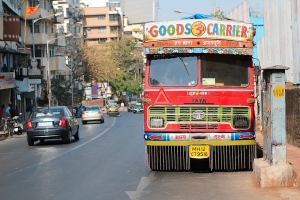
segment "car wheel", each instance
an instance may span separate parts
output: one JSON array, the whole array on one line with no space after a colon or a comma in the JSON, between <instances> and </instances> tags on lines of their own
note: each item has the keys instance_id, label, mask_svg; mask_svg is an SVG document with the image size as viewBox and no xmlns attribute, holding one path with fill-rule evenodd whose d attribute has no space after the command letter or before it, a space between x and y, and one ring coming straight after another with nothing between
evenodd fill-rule
<instances>
[{"instance_id":1,"label":"car wheel","mask_svg":"<svg viewBox=\"0 0 300 200\"><path fill-rule=\"evenodd\" d=\"M73 131L69 130L67 138L65 138L65 143L70 144L72 140L72 132Z\"/></svg>"},{"instance_id":2,"label":"car wheel","mask_svg":"<svg viewBox=\"0 0 300 200\"><path fill-rule=\"evenodd\" d=\"M34 146L34 140L32 139L27 138L28 146Z\"/></svg>"},{"instance_id":3,"label":"car wheel","mask_svg":"<svg viewBox=\"0 0 300 200\"><path fill-rule=\"evenodd\" d=\"M87 124L87 121L82 121L83 126L84 125Z\"/></svg>"},{"instance_id":4,"label":"car wheel","mask_svg":"<svg viewBox=\"0 0 300 200\"><path fill-rule=\"evenodd\" d=\"M79 126L78 126L76 134L74 136L75 140L79 140Z\"/></svg>"},{"instance_id":5,"label":"car wheel","mask_svg":"<svg viewBox=\"0 0 300 200\"><path fill-rule=\"evenodd\" d=\"M104 123L104 117L101 121L101 123Z\"/></svg>"}]
</instances>

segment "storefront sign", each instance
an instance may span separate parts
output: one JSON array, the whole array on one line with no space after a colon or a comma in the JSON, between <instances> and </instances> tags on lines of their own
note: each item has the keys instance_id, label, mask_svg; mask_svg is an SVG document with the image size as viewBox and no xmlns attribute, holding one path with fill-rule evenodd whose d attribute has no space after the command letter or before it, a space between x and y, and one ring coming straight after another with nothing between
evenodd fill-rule
<instances>
[{"instance_id":1,"label":"storefront sign","mask_svg":"<svg viewBox=\"0 0 300 200\"><path fill-rule=\"evenodd\" d=\"M191 19L187 20L172 21L145 23L144 37L146 41L165 40L171 39L196 38L220 39L238 41L251 41L254 35L253 24L234 21L230 20L224 21L209 19Z\"/></svg>"},{"instance_id":2,"label":"storefront sign","mask_svg":"<svg viewBox=\"0 0 300 200\"><path fill-rule=\"evenodd\" d=\"M0 73L0 89L5 89L14 88L15 86L14 76L14 72L4 72Z\"/></svg>"}]
</instances>

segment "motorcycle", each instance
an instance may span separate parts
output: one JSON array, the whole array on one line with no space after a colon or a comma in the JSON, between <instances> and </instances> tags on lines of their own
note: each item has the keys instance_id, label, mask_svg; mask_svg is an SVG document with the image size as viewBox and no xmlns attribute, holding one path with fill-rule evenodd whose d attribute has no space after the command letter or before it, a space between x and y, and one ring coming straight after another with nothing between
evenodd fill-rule
<instances>
[{"instance_id":1,"label":"motorcycle","mask_svg":"<svg viewBox=\"0 0 300 200\"><path fill-rule=\"evenodd\" d=\"M13 127L13 134L21 135L23 131L23 125L20 119L21 118L19 118L22 113L21 112L19 116L14 116L12 119L14 120Z\"/></svg>"}]
</instances>

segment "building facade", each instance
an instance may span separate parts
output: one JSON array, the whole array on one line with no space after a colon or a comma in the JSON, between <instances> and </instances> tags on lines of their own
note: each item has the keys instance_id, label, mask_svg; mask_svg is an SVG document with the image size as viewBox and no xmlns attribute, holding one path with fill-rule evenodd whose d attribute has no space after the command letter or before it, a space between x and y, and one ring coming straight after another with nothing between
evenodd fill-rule
<instances>
[{"instance_id":1,"label":"building facade","mask_svg":"<svg viewBox=\"0 0 300 200\"><path fill-rule=\"evenodd\" d=\"M154 21L157 21L158 17L158 13L159 1L157 0L121 0L121 8L124 15L128 17L128 23L131 24L136 24Z\"/></svg>"},{"instance_id":2,"label":"building facade","mask_svg":"<svg viewBox=\"0 0 300 200\"><path fill-rule=\"evenodd\" d=\"M88 45L98 45L103 42L120 39L123 35L123 15L116 8L112 7L84 7L83 24L84 29L83 32L84 38Z\"/></svg>"}]
</instances>

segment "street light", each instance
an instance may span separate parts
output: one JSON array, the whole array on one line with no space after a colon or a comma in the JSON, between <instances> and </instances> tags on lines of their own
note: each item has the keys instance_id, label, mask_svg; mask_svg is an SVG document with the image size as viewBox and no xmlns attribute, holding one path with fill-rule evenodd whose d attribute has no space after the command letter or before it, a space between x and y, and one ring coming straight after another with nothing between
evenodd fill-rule
<instances>
[{"instance_id":1,"label":"street light","mask_svg":"<svg viewBox=\"0 0 300 200\"><path fill-rule=\"evenodd\" d=\"M33 59L35 59L35 49L34 34L35 33L34 26L35 22L39 21L39 20L47 18L53 16L55 16L63 14L63 12L58 12L60 13L56 13L52 15L50 15L43 17L32 20L32 37L33 53ZM34 93L35 107L37 107L37 100L36 96L37 88L37 84L34 84Z\"/></svg>"},{"instance_id":2,"label":"street light","mask_svg":"<svg viewBox=\"0 0 300 200\"><path fill-rule=\"evenodd\" d=\"M46 48L47 54L47 67L46 71L47 75L47 79L48 95L48 106L50 106L51 100L50 102L51 96L50 98L51 92L51 84L50 73L49 64L50 66L49 62L50 58L49 60L50 56L49 49L49 42L63 37L68 37L73 35L70 32L69 34L60 36L58 37L47 40L47 44Z\"/></svg>"},{"instance_id":3,"label":"street light","mask_svg":"<svg viewBox=\"0 0 300 200\"><path fill-rule=\"evenodd\" d=\"M193 14L179 10L174 10L175 13L183 13L191 15L195 15Z\"/></svg>"}]
</instances>

